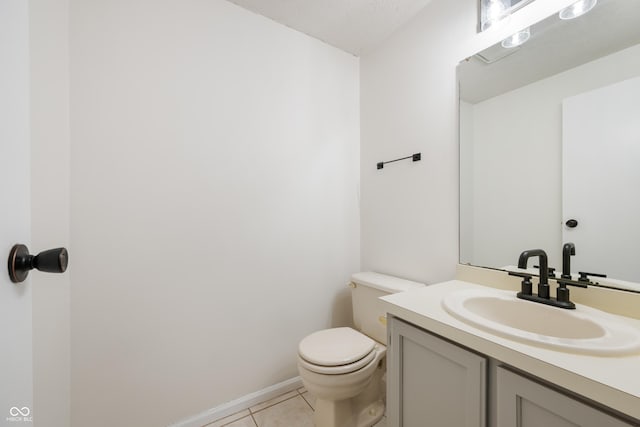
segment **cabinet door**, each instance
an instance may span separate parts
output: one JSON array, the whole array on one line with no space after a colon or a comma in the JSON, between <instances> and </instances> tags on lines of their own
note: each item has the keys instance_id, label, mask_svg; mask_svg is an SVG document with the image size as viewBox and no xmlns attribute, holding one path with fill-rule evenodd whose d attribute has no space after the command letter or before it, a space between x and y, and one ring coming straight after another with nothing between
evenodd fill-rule
<instances>
[{"instance_id":1,"label":"cabinet door","mask_svg":"<svg viewBox=\"0 0 640 427\"><path fill-rule=\"evenodd\" d=\"M441 339L407 323L390 316L388 332L389 337L387 410L388 420L391 427L441 427L445 426L466 427L486 427L486 359Z\"/></svg>"},{"instance_id":2,"label":"cabinet door","mask_svg":"<svg viewBox=\"0 0 640 427\"><path fill-rule=\"evenodd\" d=\"M498 427L589 427L627 427L639 424L628 424L588 405L503 368L499 367L497 374L497 415Z\"/></svg>"}]
</instances>

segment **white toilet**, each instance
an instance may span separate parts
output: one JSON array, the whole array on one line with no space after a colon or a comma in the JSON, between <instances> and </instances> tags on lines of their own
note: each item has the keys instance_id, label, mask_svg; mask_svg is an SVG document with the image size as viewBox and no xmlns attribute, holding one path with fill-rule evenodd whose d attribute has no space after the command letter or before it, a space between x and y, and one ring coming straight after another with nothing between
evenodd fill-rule
<instances>
[{"instance_id":1,"label":"white toilet","mask_svg":"<svg viewBox=\"0 0 640 427\"><path fill-rule=\"evenodd\" d=\"M378 297L424 286L419 283L371 272L355 273L351 280L354 329L347 327L328 329L315 332L301 340L298 351L298 370L303 383L309 393L316 397L314 421L316 427L368 427L374 425L384 414L385 403L386 342L386 314Z\"/></svg>"}]
</instances>

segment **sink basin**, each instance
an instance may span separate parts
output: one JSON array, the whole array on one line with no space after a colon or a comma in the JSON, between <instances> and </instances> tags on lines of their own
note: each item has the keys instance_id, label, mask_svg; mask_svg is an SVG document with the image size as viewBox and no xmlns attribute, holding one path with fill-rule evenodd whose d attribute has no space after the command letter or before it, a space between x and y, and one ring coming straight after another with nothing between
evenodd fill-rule
<instances>
[{"instance_id":1,"label":"sink basin","mask_svg":"<svg viewBox=\"0 0 640 427\"><path fill-rule=\"evenodd\" d=\"M453 292L443 299L442 305L448 313L462 321L471 325L502 336L535 345L565 351L604 356L613 356L640 353L640 329L636 328L614 315L578 304L575 310L562 309L516 298L514 291L504 291L487 288L487 290L472 289Z\"/></svg>"}]
</instances>

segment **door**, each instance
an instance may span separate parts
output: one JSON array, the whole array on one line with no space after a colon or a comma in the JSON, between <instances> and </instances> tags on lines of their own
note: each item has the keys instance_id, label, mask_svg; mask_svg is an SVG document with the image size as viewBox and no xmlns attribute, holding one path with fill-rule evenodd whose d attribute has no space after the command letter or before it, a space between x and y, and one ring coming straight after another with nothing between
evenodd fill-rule
<instances>
[{"instance_id":1,"label":"door","mask_svg":"<svg viewBox=\"0 0 640 427\"><path fill-rule=\"evenodd\" d=\"M11 282L8 275L7 262L11 247L16 243L30 244L30 160L29 119L29 81L28 2L24 0L0 0L0 213L0 426L20 426L32 424L32 351L31 294L29 279L18 285Z\"/></svg>"},{"instance_id":2,"label":"door","mask_svg":"<svg viewBox=\"0 0 640 427\"><path fill-rule=\"evenodd\" d=\"M640 229L637 225L640 214L640 192L631 183L640 183L640 119L640 78L634 78L565 99L563 105L563 221L574 219L579 223L573 228L563 226L563 241L576 243L576 256L572 258L572 270L606 274L613 278L637 282L640 278L640 264L637 259ZM631 187L634 191L622 191Z\"/></svg>"}]
</instances>

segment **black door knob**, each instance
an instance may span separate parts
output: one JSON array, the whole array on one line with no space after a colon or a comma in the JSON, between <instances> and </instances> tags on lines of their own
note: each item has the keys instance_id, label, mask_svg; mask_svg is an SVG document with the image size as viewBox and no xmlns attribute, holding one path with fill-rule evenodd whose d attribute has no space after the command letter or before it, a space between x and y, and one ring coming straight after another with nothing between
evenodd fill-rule
<instances>
[{"instance_id":1,"label":"black door knob","mask_svg":"<svg viewBox=\"0 0 640 427\"><path fill-rule=\"evenodd\" d=\"M62 273L66 271L68 264L68 251L64 248L60 248L52 249L41 252L37 255L30 255L27 247L21 244L17 244L11 249L8 262L9 275L12 282L17 283L24 281L27 277L30 270L35 269L45 272L58 273Z\"/></svg>"},{"instance_id":2,"label":"black door knob","mask_svg":"<svg viewBox=\"0 0 640 427\"><path fill-rule=\"evenodd\" d=\"M574 219L570 219L566 221L565 225L570 228L574 228L577 227L578 223L578 221Z\"/></svg>"}]
</instances>

